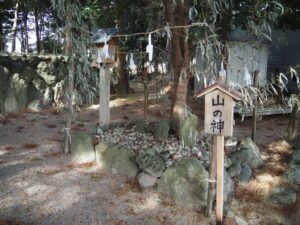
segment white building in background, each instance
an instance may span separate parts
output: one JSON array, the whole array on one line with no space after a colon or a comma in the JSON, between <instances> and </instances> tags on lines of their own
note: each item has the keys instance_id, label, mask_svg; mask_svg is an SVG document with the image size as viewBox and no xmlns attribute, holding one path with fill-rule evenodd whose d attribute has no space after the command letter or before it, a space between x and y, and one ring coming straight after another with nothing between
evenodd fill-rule
<instances>
[{"instance_id":1,"label":"white building in background","mask_svg":"<svg viewBox=\"0 0 300 225\"><path fill-rule=\"evenodd\" d=\"M268 55L270 42L269 40L263 39L258 40L257 38L250 34L245 30L237 29L231 33L230 38L228 44L228 59L226 71L226 84L232 86L237 84L241 86L248 85L253 85L253 75L255 71L259 71L259 84L262 86L266 84L267 78Z\"/></svg>"},{"instance_id":2,"label":"white building in background","mask_svg":"<svg viewBox=\"0 0 300 225\"><path fill-rule=\"evenodd\" d=\"M227 85L231 86L235 86L237 84L241 86L248 85L253 85L253 75L255 71L259 71L259 84L262 86L266 84L267 78L268 53L268 44L264 43L253 42L233 41L228 42L228 62L226 72L226 78L225 80Z\"/></svg>"}]
</instances>

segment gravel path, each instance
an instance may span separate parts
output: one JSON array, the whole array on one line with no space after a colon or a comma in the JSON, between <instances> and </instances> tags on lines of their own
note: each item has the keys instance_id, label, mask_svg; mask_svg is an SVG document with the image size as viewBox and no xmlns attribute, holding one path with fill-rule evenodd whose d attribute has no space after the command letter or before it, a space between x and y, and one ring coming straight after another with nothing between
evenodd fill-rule
<instances>
[{"instance_id":1,"label":"gravel path","mask_svg":"<svg viewBox=\"0 0 300 225\"><path fill-rule=\"evenodd\" d=\"M109 172L101 170L92 164L77 164L72 161L72 156L63 154L63 135L61 131L64 125L63 116L49 113L40 114L24 113L22 114L12 114L7 117L0 117L0 224L31 224L58 225L79 224L120 225L131 224L135 225L160 224L170 225L175 224L181 225L204 224L210 224L210 222L199 214L193 211L183 209L174 205L152 190L141 191L134 181L127 181L121 176L112 176ZM79 129L90 129L95 122L90 118L95 118L95 112L82 112L77 123L81 124Z\"/></svg>"}]
</instances>

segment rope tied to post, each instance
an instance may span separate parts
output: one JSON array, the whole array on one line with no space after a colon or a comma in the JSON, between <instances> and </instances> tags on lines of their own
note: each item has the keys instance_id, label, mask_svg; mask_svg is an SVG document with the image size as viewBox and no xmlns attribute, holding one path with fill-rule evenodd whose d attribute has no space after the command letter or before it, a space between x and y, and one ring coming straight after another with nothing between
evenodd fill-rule
<instances>
[{"instance_id":1,"label":"rope tied to post","mask_svg":"<svg viewBox=\"0 0 300 225\"><path fill-rule=\"evenodd\" d=\"M202 182L206 182L204 181L211 183L217 183L217 180L216 179L212 179L206 178L199 181ZM224 180L223 183L227 183L228 182Z\"/></svg>"}]
</instances>

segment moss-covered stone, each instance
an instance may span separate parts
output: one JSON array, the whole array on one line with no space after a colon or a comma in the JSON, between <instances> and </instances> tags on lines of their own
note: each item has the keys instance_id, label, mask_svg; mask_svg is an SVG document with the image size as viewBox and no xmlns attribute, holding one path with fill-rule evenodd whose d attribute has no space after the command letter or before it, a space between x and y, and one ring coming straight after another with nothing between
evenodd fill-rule
<instances>
[{"instance_id":1,"label":"moss-covered stone","mask_svg":"<svg viewBox=\"0 0 300 225\"><path fill-rule=\"evenodd\" d=\"M136 176L138 172L138 168L134 162L135 154L134 152L128 149L118 146L118 145L111 142L101 141L95 148L96 156L96 160L97 164L103 168L107 168L111 170L113 174L121 174L129 178L132 178Z\"/></svg>"},{"instance_id":2,"label":"moss-covered stone","mask_svg":"<svg viewBox=\"0 0 300 225\"><path fill-rule=\"evenodd\" d=\"M159 121L154 129L154 134L155 138L156 138L160 140L164 140L168 139L169 135L169 128L170 130L169 121L167 120L163 120Z\"/></svg>"},{"instance_id":3,"label":"moss-covered stone","mask_svg":"<svg viewBox=\"0 0 300 225\"><path fill-rule=\"evenodd\" d=\"M82 131L78 131L72 136L71 153L73 155L73 159L76 161L81 163L86 162L94 161L95 159L95 155L94 148L92 142L92 135L88 133Z\"/></svg>"},{"instance_id":4,"label":"moss-covered stone","mask_svg":"<svg viewBox=\"0 0 300 225\"><path fill-rule=\"evenodd\" d=\"M158 156L149 154L147 153L141 153L136 157L135 161L139 167L141 169L151 175L155 177L160 177L164 171L166 167L166 165L163 159Z\"/></svg>"},{"instance_id":5,"label":"moss-covered stone","mask_svg":"<svg viewBox=\"0 0 300 225\"><path fill-rule=\"evenodd\" d=\"M166 170L161 177L158 183L158 191L166 194L172 198L177 204L182 205L189 208L198 209L201 207L206 205L207 192L208 188L208 183L206 179L208 178L208 173L202 165L201 162L193 158L184 158L173 165Z\"/></svg>"},{"instance_id":6,"label":"moss-covered stone","mask_svg":"<svg viewBox=\"0 0 300 225\"><path fill-rule=\"evenodd\" d=\"M9 88L4 103L5 112L13 112L18 111L24 109L27 103L27 94L28 84L26 80L21 78L19 74L15 73L11 78L9 84Z\"/></svg>"},{"instance_id":7,"label":"moss-covered stone","mask_svg":"<svg viewBox=\"0 0 300 225\"><path fill-rule=\"evenodd\" d=\"M191 147L195 146L197 143L199 134L197 130L198 122L198 118L196 115L192 114L184 123L181 129L180 133L180 137L183 144L188 146Z\"/></svg>"}]
</instances>

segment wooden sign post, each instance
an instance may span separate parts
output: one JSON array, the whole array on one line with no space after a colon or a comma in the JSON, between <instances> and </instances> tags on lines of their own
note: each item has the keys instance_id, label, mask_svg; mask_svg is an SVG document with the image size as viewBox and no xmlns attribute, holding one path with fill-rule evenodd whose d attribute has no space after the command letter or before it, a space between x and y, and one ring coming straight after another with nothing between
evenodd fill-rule
<instances>
[{"instance_id":1,"label":"wooden sign post","mask_svg":"<svg viewBox=\"0 0 300 225\"><path fill-rule=\"evenodd\" d=\"M242 94L236 91L231 90L225 85L220 83L216 83L203 90L196 94L197 97L205 96L205 110L204 131L205 133L214 135L214 139L212 155L213 159L210 161L214 164L216 161L216 165L211 165L211 170L210 179L214 179L215 175L215 166L216 168L217 183L216 198L216 216L217 224L222 224L223 220L223 200L224 178L224 136L232 136L233 131L234 119L234 109L235 101L238 101L242 99ZM216 153L216 160L214 158Z\"/></svg>"}]
</instances>

